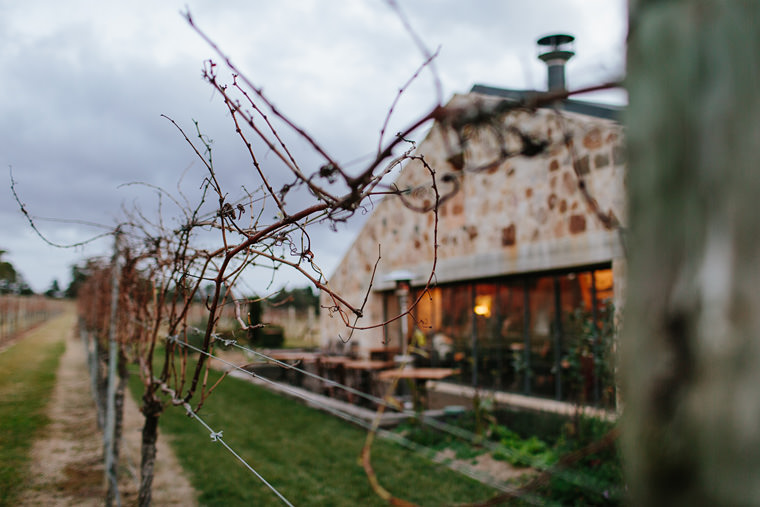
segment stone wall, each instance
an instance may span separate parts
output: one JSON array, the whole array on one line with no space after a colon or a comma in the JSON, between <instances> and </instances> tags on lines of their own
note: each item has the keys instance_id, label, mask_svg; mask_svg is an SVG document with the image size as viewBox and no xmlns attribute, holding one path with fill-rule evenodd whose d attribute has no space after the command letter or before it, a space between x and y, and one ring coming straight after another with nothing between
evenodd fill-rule
<instances>
[{"instance_id":1,"label":"stone wall","mask_svg":"<svg viewBox=\"0 0 760 507\"><path fill-rule=\"evenodd\" d=\"M435 260L435 280L440 283L502 275L611 262L617 275L624 271L619 234L604 227L579 189L579 180L573 167L573 155L585 184L602 212L611 213L624 224L626 220L623 128L615 122L577 114L540 109L533 112L521 110L509 113L499 128L510 150L518 150L520 141L513 127L537 140L549 141L547 148L535 157L518 156L499 161L498 141L490 129L472 130L466 149L462 150L450 131L436 124L416 151L434 171L439 195L448 197L436 213L414 211L394 195L379 202L330 280L330 286L358 306L372 282L372 291L358 326L367 326L383 322L381 290L394 287L385 277L392 271L402 269L415 273L414 286L421 286L430 278ZM417 208L431 207L435 202L431 172L418 161L410 161L402 170L395 184L401 189L410 189L405 201ZM340 318L325 311L321 317L322 346L351 335ZM382 344L382 328L355 331L351 336L361 351ZM449 107L466 107L472 103L499 100L489 96L472 93L453 97ZM370 276L379 257L376 279ZM322 306L335 304L323 295ZM616 294L620 295L620 280L616 279Z\"/></svg>"}]
</instances>

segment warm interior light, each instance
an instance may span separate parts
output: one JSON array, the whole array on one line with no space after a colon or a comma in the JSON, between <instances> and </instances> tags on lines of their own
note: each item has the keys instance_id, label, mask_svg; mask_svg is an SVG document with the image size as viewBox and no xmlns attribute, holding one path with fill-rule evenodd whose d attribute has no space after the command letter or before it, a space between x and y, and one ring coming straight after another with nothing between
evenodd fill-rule
<instances>
[{"instance_id":1,"label":"warm interior light","mask_svg":"<svg viewBox=\"0 0 760 507\"><path fill-rule=\"evenodd\" d=\"M599 292L606 291L611 291L613 287L613 274L611 269L607 269L603 270L597 270L595 273L596 290Z\"/></svg>"},{"instance_id":2,"label":"warm interior light","mask_svg":"<svg viewBox=\"0 0 760 507\"><path fill-rule=\"evenodd\" d=\"M476 315L482 316L487 318L491 316L491 311L492 297L489 295L481 295L475 297L475 306L473 310Z\"/></svg>"}]
</instances>

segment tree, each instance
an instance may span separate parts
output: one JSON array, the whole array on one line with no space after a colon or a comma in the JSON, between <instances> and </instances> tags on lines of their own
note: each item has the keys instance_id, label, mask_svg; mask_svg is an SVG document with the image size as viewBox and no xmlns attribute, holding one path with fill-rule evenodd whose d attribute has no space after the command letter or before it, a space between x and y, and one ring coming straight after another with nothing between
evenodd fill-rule
<instances>
[{"instance_id":1,"label":"tree","mask_svg":"<svg viewBox=\"0 0 760 507\"><path fill-rule=\"evenodd\" d=\"M267 303L276 306L283 306L287 307L291 306L299 310L310 310L319 308L319 298L314 293L310 287L304 287L285 290L281 291L275 295L267 299Z\"/></svg>"},{"instance_id":2,"label":"tree","mask_svg":"<svg viewBox=\"0 0 760 507\"><path fill-rule=\"evenodd\" d=\"M19 295L26 296L34 295L34 292L28 284L22 278L18 285L18 291Z\"/></svg>"},{"instance_id":3,"label":"tree","mask_svg":"<svg viewBox=\"0 0 760 507\"><path fill-rule=\"evenodd\" d=\"M0 250L0 293L5 294L13 292L18 278L18 274L13 265L9 262L2 260L2 256L7 252L4 250Z\"/></svg>"},{"instance_id":4,"label":"tree","mask_svg":"<svg viewBox=\"0 0 760 507\"><path fill-rule=\"evenodd\" d=\"M76 298L81 287L90 275L91 266L90 263L86 263L82 266L76 265L72 265L70 269L71 275L71 281L66 289L63 296L70 299Z\"/></svg>"},{"instance_id":5,"label":"tree","mask_svg":"<svg viewBox=\"0 0 760 507\"><path fill-rule=\"evenodd\" d=\"M58 280L54 279L51 283L50 287L46 292L45 290L45 295L50 298L60 298L62 294Z\"/></svg>"},{"instance_id":6,"label":"tree","mask_svg":"<svg viewBox=\"0 0 760 507\"><path fill-rule=\"evenodd\" d=\"M632 505L748 505L760 502L760 432L756 429L760 416L760 367L760 272L758 268L760 217L755 208L760 190L758 163L760 156L760 34L755 23L760 17L760 3L748 2L639 0L631 4L628 87L630 99L628 119L630 216L631 224L628 289L623 331L624 443Z\"/></svg>"}]
</instances>

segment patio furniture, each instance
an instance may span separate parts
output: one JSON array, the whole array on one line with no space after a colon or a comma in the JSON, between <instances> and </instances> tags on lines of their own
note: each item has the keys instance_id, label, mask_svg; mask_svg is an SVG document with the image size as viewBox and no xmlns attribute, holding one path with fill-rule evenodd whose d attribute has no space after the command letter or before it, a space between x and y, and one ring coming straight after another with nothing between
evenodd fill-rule
<instances>
[{"instance_id":1,"label":"patio furniture","mask_svg":"<svg viewBox=\"0 0 760 507\"><path fill-rule=\"evenodd\" d=\"M355 387L361 391L376 396L381 395L376 382L376 375L378 371L385 370L394 366L393 361L381 360L353 360L345 363L345 367L350 373Z\"/></svg>"}]
</instances>

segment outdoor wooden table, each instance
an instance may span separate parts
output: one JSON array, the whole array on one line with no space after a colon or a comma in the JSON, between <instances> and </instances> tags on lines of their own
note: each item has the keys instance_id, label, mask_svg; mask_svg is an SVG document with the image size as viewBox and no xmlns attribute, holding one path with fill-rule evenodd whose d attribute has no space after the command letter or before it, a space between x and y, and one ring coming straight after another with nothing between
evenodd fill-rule
<instances>
[{"instance_id":1,"label":"outdoor wooden table","mask_svg":"<svg viewBox=\"0 0 760 507\"><path fill-rule=\"evenodd\" d=\"M352 360L349 356L320 356L320 362L325 365L330 366L344 365L348 362Z\"/></svg>"},{"instance_id":2,"label":"outdoor wooden table","mask_svg":"<svg viewBox=\"0 0 760 507\"><path fill-rule=\"evenodd\" d=\"M440 380L456 374L459 370L448 368L431 368L423 367L419 368L407 367L402 369L393 369L382 371L377 375L380 380L385 380L406 379L414 382L413 397L414 409L419 412L423 407L426 396L426 380Z\"/></svg>"},{"instance_id":3,"label":"outdoor wooden table","mask_svg":"<svg viewBox=\"0 0 760 507\"><path fill-rule=\"evenodd\" d=\"M351 372L356 386L363 392L377 396L381 394L376 384L376 372L394 367L394 361L374 360L365 360L354 360L346 362L344 367Z\"/></svg>"},{"instance_id":4,"label":"outdoor wooden table","mask_svg":"<svg viewBox=\"0 0 760 507\"><path fill-rule=\"evenodd\" d=\"M393 361L371 360L352 360L345 363L346 368L354 370L381 370L393 367L394 363Z\"/></svg>"},{"instance_id":5,"label":"outdoor wooden table","mask_svg":"<svg viewBox=\"0 0 760 507\"><path fill-rule=\"evenodd\" d=\"M402 369L394 369L383 371L378 375L381 380L403 379L426 380L439 380L456 374L459 370L448 368L411 368L407 367Z\"/></svg>"}]
</instances>

